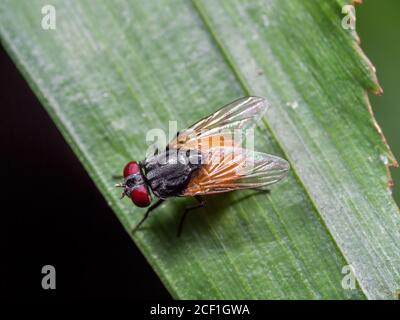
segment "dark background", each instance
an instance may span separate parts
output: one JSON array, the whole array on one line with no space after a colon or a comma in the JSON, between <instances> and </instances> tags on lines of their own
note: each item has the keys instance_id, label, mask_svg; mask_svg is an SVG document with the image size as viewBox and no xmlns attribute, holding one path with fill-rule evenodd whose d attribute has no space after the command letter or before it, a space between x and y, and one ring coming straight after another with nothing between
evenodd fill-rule
<instances>
[{"instance_id":1,"label":"dark background","mask_svg":"<svg viewBox=\"0 0 400 320\"><path fill-rule=\"evenodd\" d=\"M2 210L0 215L1 237L0 241L1 263L0 296L5 297L44 298L103 298L170 299L170 296L137 248L130 239L54 125L1 47L0 57L1 75L0 113L1 187ZM400 44L398 35L400 28L400 1L392 0L376 1L371 0L356 8L357 30L361 38L363 49L377 68L379 80L384 89L383 97L371 97L375 113L397 158L400 154L400 145L398 130L400 111L398 104L400 94L398 76L400 72ZM57 289L44 291L41 287L41 267L46 264L54 265L57 273ZM393 171L396 185L394 191L398 204L400 200L400 171Z\"/></svg>"},{"instance_id":2,"label":"dark background","mask_svg":"<svg viewBox=\"0 0 400 320\"><path fill-rule=\"evenodd\" d=\"M121 225L49 117L2 48L0 55L1 84L0 106L1 193L2 199L0 219L1 233L0 245L1 251L0 264L2 268L0 283L0 297L19 298L105 298L170 299L169 294ZM43 290L41 286L41 268L48 263L56 268L56 290Z\"/></svg>"},{"instance_id":3,"label":"dark background","mask_svg":"<svg viewBox=\"0 0 400 320\"><path fill-rule=\"evenodd\" d=\"M400 0L367 0L361 5L356 7L356 15L357 19L356 28L361 40L361 47L372 62L376 68L378 79L384 91L383 96L375 96L370 94L371 102L375 115L397 160L400 161L400 132L399 128L400 118L400 49ZM400 205L400 168L391 170L395 185L394 184L393 195L398 205Z\"/></svg>"}]
</instances>

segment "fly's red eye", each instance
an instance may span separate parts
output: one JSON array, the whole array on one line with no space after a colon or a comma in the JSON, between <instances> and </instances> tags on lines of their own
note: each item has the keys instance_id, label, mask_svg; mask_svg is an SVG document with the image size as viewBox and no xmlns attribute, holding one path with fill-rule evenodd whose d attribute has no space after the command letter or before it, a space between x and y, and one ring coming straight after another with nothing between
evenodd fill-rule
<instances>
[{"instance_id":1,"label":"fly's red eye","mask_svg":"<svg viewBox=\"0 0 400 320\"><path fill-rule=\"evenodd\" d=\"M130 196L134 204L139 207L145 207L149 206L151 202L151 198L148 190L146 186L142 185L140 185L140 186L132 190Z\"/></svg>"},{"instance_id":2,"label":"fly's red eye","mask_svg":"<svg viewBox=\"0 0 400 320\"><path fill-rule=\"evenodd\" d=\"M130 161L132 162L127 163L124 168L123 171L123 176L126 177L130 175L135 174L139 172L140 172L140 168L138 163L135 161Z\"/></svg>"}]
</instances>

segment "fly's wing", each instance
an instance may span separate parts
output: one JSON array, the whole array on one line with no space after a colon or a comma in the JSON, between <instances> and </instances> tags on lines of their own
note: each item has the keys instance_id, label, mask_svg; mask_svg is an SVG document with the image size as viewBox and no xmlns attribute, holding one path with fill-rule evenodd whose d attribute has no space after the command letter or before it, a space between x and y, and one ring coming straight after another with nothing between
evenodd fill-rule
<instances>
[{"instance_id":1,"label":"fly's wing","mask_svg":"<svg viewBox=\"0 0 400 320\"><path fill-rule=\"evenodd\" d=\"M194 173L188 185L182 193L186 196L191 196L226 192L241 189L261 189L278 181L285 177L290 167L287 161L279 157L259 152L255 152L240 148L232 147L217 147L209 150L205 164Z\"/></svg>"},{"instance_id":2,"label":"fly's wing","mask_svg":"<svg viewBox=\"0 0 400 320\"><path fill-rule=\"evenodd\" d=\"M176 138L169 143L169 148L182 149L194 149L206 152L213 147L234 146L239 147L241 142L235 134L235 130L245 130L254 127L257 121L267 109L267 103L264 98L251 96L241 98L221 108L209 116L202 119L190 127L180 132Z\"/></svg>"}]
</instances>

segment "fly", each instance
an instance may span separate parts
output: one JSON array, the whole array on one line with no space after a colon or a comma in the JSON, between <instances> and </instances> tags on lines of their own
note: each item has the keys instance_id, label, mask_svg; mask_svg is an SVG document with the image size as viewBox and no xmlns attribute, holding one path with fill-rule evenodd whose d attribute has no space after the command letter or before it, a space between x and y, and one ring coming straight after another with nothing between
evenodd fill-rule
<instances>
[{"instance_id":1,"label":"fly","mask_svg":"<svg viewBox=\"0 0 400 320\"><path fill-rule=\"evenodd\" d=\"M122 198L127 195L137 207L149 207L142 218L132 231L135 232L148 217L150 213L168 198L178 196L192 196L198 201L197 205L185 209L178 227L178 236L180 235L185 217L188 212L201 207L205 204L204 195L226 192L242 189L262 189L280 180L285 177L290 167L288 161L276 156L243 148L231 135L234 130L252 129L268 106L264 98L250 96L241 98L223 107L212 114L202 119L183 131L178 132L177 136L171 141L163 151L156 150L153 154L141 162L131 161L126 164L123 170L123 182L115 186L123 188ZM159 199L151 205L152 201L151 194Z\"/></svg>"}]
</instances>

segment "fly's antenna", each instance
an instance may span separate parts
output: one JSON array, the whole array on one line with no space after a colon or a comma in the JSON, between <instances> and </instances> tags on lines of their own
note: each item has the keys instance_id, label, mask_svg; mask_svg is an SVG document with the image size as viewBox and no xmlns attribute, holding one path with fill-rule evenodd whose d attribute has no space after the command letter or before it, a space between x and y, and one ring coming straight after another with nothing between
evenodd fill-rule
<instances>
[{"instance_id":1,"label":"fly's antenna","mask_svg":"<svg viewBox=\"0 0 400 320\"><path fill-rule=\"evenodd\" d=\"M126 184L124 183L119 183L115 184L115 187L121 188L125 188L126 186ZM121 195L120 199L124 198L126 195L126 194L125 190L124 190Z\"/></svg>"}]
</instances>

